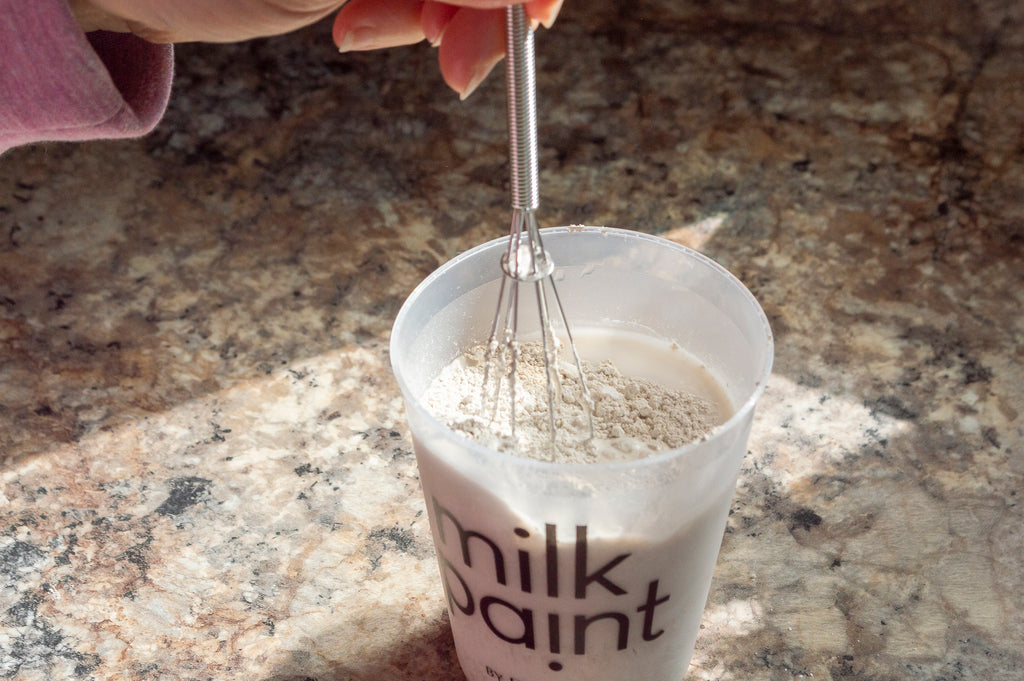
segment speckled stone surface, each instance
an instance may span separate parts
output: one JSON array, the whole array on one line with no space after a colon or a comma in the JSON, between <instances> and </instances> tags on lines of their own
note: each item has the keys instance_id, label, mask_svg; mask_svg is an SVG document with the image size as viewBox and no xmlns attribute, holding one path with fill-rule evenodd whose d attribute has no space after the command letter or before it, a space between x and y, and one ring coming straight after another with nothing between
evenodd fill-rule
<instances>
[{"instance_id":1,"label":"speckled stone surface","mask_svg":"<svg viewBox=\"0 0 1024 681\"><path fill-rule=\"evenodd\" d=\"M386 351L392 317L417 282L455 253L504 232L507 218L503 84L495 77L464 103L442 88L431 49L421 46L368 55L337 55L325 23L292 36L232 46L181 46L172 107L157 131L143 140L18 148L0 159L0 679L457 680L463 678L454 657L407 428ZM689 680L1019 680L1024 669L1024 416L1024 8L1007 0L851 2L662 2L568 2L557 26L538 37L544 223L606 224L660 233L703 250L737 274L761 299L776 332L777 365L755 423Z\"/></svg>"}]
</instances>

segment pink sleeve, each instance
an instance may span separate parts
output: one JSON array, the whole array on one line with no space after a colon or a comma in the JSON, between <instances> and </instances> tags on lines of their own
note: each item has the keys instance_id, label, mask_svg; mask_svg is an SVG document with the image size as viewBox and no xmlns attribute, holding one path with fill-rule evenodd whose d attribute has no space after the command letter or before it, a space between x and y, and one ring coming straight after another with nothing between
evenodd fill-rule
<instances>
[{"instance_id":1,"label":"pink sleeve","mask_svg":"<svg viewBox=\"0 0 1024 681\"><path fill-rule=\"evenodd\" d=\"M173 66L173 48L168 45L154 45L129 34L102 32L84 34L68 10L65 0L0 0L0 151L29 142L134 137L150 131L163 115L170 92Z\"/></svg>"}]
</instances>

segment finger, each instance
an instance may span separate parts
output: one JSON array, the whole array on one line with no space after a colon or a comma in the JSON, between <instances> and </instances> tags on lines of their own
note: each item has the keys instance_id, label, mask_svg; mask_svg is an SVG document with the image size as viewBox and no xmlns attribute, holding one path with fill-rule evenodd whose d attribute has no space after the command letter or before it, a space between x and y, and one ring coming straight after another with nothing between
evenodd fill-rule
<instances>
[{"instance_id":1,"label":"finger","mask_svg":"<svg viewBox=\"0 0 1024 681\"><path fill-rule=\"evenodd\" d=\"M447 24L455 14L459 5L481 9L493 6L497 8L512 4L517 0L425 0L421 21L425 36L432 46L438 46ZM541 25L548 29L552 26L564 0L530 0L524 3L524 7L534 26Z\"/></svg>"},{"instance_id":2,"label":"finger","mask_svg":"<svg viewBox=\"0 0 1024 681\"><path fill-rule=\"evenodd\" d=\"M547 28L552 26L563 4L563 0L531 0L525 3L525 8L527 15Z\"/></svg>"},{"instance_id":3,"label":"finger","mask_svg":"<svg viewBox=\"0 0 1024 681\"><path fill-rule=\"evenodd\" d=\"M428 42L435 47L440 44L442 36L447 25L457 12L459 8L449 3L432 0L425 0L421 15L421 26Z\"/></svg>"},{"instance_id":4,"label":"finger","mask_svg":"<svg viewBox=\"0 0 1024 681\"><path fill-rule=\"evenodd\" d=\"M350 0L340 10L335 20L333 28L333 38L340 51L367 50L413 44L423 40L425 36L421 23L421 16L424 0Z\"/></svg>"},{"instance_id":5,"label":"finger","mask_svg":"<svg viewBox=\"0 0 1024 681\"><path fill-rule=\"evenodd\" d=\"M479 9L495 9L505 7L509 5L523 3L527 13L531 18L547 27L552 25L563 3L563 0L444 0L447 4L464 7Z\"/></svg>"},{"instance_id":6,"label":"finger","mask_svg":"<svg viewBox=\"0 0 1024 681\"><path fill-rule=\"evenodd\" d=\"M504 56L504 12L500 10L484 10L462 7L449 21L439 48L439 62L442 75L446 83L464 99L470 95Z\"/></svg>"}]
</instances>

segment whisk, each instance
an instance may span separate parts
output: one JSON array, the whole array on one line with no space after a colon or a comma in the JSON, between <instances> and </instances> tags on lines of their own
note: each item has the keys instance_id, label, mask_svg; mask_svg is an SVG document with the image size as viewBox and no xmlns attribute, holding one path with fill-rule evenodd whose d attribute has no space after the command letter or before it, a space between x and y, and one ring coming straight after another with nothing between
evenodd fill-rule
<instances>
[{"instance_id":1,"label":"whisk","mask_svg":"<svg viewBox=\"0 0 1024 681\"><path fill-rule=\"evenodd\" d=\"M574 362L587 411L591 436L593 432L591 401L578 351L572 337L568 320L552 276L555 266L543 244L536 214L539 204L537 121L534 32L521 4L506 8L506 79L512 214L508 247L501 259L502 276L497 304L486 351L484 378L484 399L491 383L491 365L497 355L510 355L503 364L510 397L512 440L516 438L516 377L520 351L518 339L520 287L532 288L540 318L540 340L543 351L551 453L555 451L558 428L557 408L561 387L557 363L560 341L556 335L552 315L558 320ZM502 376L498 376L493 403L496 409Z\"/></svg>"}]
</instances>

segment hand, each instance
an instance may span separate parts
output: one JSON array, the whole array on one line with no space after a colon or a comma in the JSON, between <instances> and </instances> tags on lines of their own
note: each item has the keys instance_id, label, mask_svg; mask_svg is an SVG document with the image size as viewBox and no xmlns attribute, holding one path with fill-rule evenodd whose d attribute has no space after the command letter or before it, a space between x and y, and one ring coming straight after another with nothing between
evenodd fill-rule
<instances>
[{"instance_id":1,"label":"hand","mask_svg":"<svg viewBox=\"0 0 1024 681\"><path fill-rule=\"evenodd\" d=\"M439 48L439 61L443 79L464 99L472 93L504 55L504 7L522 0L354 0L349 0L337 15L333 31L334 39L341 51L376 49L416 43L425 39ZM551 27L564 0L527 0L524 4L527 13L534 23Z\"/></svg>"},{"instance_id":2,"label":"hand","mask_svg":"<svg viewBox=\"0 0 1024 681\"><path fill-rule=\"evenodd\" d=\"M376 49L416 43L425 39L439 48L439 61L443 78L464 99L474 90L504 55L504 6L521 2L534 23L551 26L564 0L351 0L165 0L67 0L70 8L85 31L108 30L133 33L150 42L164 43L194 41L231 42L289 32L315 22L340 8L333 30L334 40L342 51Z\"/></svg>"},{"instance_id":3,"label":"hand","mask_svg":"<svg viewBox=\"0 0 1024 681\"><path fill-rule=\"evenodd\" d=\"M84 30L108 30L133 33L150 42L163 43L198 41L215 42L232 42L285 33L313 23L330 14L343 5L346 0L68 0L69 7Z\"/></svg>"}]
</instances>

